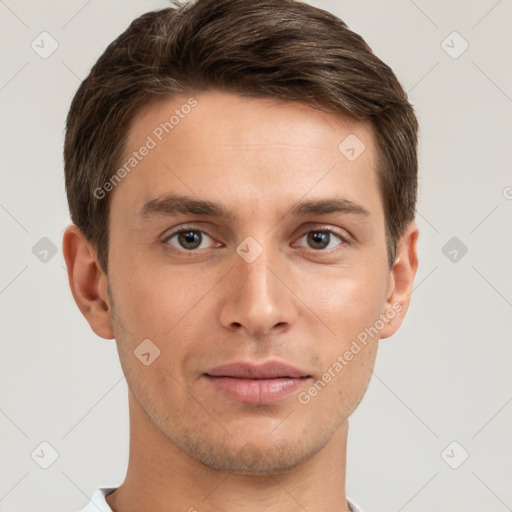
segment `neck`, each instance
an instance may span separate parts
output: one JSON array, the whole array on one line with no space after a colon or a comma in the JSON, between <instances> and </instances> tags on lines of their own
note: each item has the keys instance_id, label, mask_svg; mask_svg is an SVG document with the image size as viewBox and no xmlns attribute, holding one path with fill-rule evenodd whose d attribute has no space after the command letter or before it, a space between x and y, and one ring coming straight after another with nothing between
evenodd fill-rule
<instances>
[{"instance_id":1,"label":"neck","mask_svg":"<svg viewBox=\"0 0 512 512\"><path fill-rule=\"evenodd\" d=\"M293 469L279 474L238 474L223 472L208 467L186 453L165 437L145 413L130 391L129 395L130 415L130 452L127 473L123 484L106 499L114 512L133 512L143 510L155 512L232 512L236 511L253 512L264 510L268 512L349 512L345 494L346 455L348 423L343 424L325 446L312 457Z\"/></svg>"}]
</instances>

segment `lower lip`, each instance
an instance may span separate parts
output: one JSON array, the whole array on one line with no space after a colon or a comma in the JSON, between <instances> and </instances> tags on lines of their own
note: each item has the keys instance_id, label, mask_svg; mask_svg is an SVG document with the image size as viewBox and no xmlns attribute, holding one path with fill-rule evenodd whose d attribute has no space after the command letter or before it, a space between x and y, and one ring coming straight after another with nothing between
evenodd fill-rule
<instances>
[{"instance_id":1,"label":"lower lip","mask_svg":"<svg viewBox=\"0 0 512 512\"><path fill-rule=\"evenodd\" d=\"M255 379L250 379L227 377L215 377L206 375L206 377L217 389L236 401L255 404L266 404L278 401L298 391L309 378L287 378Z\"/></svg>"}]
</instances>

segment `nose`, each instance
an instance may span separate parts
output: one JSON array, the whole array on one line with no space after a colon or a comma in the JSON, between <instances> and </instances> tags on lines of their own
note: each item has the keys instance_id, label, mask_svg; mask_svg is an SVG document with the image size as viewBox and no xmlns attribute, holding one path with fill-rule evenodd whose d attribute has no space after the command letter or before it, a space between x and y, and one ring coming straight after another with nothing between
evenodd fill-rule
<instances>
[{"instance_id":1,"label":"nose","mask_svg":"<svg viewBox=\"0 0 512 512\"><path fill-rule=\"evenodd\" d=\"M241 331L253 338L259 338L285 331L291 327L297 317L297 299L293 291L293 280L289 262L287 262L271 248L264 248L263 252L252 262L248 262L237 254L234 255L234 267L224 282L222 307L220 313L220 321L223 326L233 331Z\"/></svg>"}]
</instances>

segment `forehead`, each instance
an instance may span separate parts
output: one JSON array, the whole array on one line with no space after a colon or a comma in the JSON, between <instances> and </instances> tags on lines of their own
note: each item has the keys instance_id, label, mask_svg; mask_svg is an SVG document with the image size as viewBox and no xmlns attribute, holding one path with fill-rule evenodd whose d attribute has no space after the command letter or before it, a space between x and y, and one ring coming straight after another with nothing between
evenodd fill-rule
<instances>
[{"instance_id":1,"label":"forehead","mask_svg":"<svg viewBox=\"0 0 512 512\"><path fill-rule=\"evenodd\" d=\"M295 202L301 197L340 194L355 202L366 203L368 211L381 206L376 167L376 152L371 125L340 114L327 113L296 102L286 102L265 98L250 98L219 92L204 92L191 96L162 97L147 104L133 120L125 149L124 164L130 160L134 165L115 189L112 200L135 212L148 202L168 193L178 193L211 199L248 212L258 209L264 211Z\"/></svg>"},{"instance_id":2,"label":"forehead","mask_svg":"<svg viewBox=\"0 0 512 512\"><path fill-rule=\"evenodd\" d=\"M358 134L364 139L371 153L373 149L373 134L371 124L365 121L358 121L348 114L327 112L299 102L286 101L265 97L250 97L214 91L189 95L165 96L151 100L141 108L132 121L126 148L131 149L135 147L149 135L160 145L170 144L175 141L175 147L193 132L198 139L207 136L213 144L230 142L239 146L253 142L256 136L266 146L275 146L281 143L303 147L329 149L337 149L339 135L346 133ZM282 130L285 125L289 130Z\"/></svg>"}]
</instances>

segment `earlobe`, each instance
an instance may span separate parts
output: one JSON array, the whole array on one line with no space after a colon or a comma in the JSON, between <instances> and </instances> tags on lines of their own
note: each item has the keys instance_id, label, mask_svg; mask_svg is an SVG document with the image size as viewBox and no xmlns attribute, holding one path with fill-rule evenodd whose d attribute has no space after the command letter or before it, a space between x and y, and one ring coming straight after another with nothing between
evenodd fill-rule
<instances>
[{"instance_id":1,"label":"earlobe","mask_svg":"<svg viewBox=\"0 0 512 512\"><path fill-rule=\"evenodd\" d=\"M66 263L70 288L77 305L94 332L99 336L106 339L113 339L114 335L111 323L108 293L108 279L98 263L96 251L77 226L71 225L65 231L63 237L63 253Z\"/></svg>"},{"instance_id":2,"label":"earlobe","mask_svg":"<svg viewBox=\"0 0 512 512\"><path fill-rule=\"evenodd\" d=\"M393 266L390 272L390 277L388 291L384 314L388 320L380 334L380 338L387 338L396 332L402 323L409 306L414 280L418 266L417 243L419 232L418 228L413 221L408 227L403 235L397 245L396 256Z\"/></svg>"}]
</instances>

